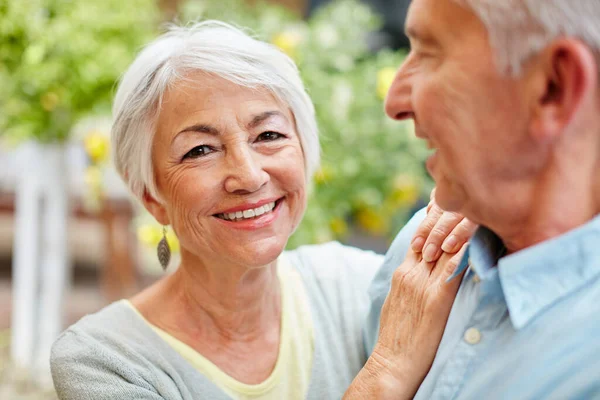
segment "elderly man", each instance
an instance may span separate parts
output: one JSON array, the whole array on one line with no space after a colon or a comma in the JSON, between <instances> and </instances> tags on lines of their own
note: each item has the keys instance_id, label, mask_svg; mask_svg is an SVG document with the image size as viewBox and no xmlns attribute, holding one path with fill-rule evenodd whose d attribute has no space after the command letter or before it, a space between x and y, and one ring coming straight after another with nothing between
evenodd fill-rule
<instances>
[{"instance_id":1,"label":"elderly man","mask_svg":"<svg viewBox=\"0 0 600 400\"><path fill-rule=\"evenodd\" d=\"M414 0L408 13L406 28L413 49L399 70L387 97L386 113L395 120L414 119L417 137L424 139L435 152L426 164L437 185L436 201L447 210L458 212L481 225L455 275L462 281L436 355L415 399L533 399L600 398L600 125L600 1L591 0ZM413 231L400 233L371 289L373 306L369 321L372 347L382 304L390 287L392 273L404 258ZM436 247L424 252L439 252Z\"/></svg>"}]
</instances>

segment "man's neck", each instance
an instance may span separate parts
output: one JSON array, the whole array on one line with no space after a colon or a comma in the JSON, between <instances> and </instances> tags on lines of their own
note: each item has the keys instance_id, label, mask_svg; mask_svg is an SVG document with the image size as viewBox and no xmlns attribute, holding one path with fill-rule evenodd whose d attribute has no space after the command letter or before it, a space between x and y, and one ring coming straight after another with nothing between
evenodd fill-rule
<instances>
[{"instance_id":1,"label":"man's neck","mask_svg":"<svg viewBox=\"0 0 600 400\"><path fill-rule=\"evenodd\" d=\"M522 209L507 213L495 223L486 224L503 240L509 254L513 253L547 240L557 237L586 223L600 213L600 174L596 174L597 169L593 164L580 161L570 166L558 163L554 164L539 175L526 193L527 201L520 203L527 205Z\"/></svg>"}]
</instances>

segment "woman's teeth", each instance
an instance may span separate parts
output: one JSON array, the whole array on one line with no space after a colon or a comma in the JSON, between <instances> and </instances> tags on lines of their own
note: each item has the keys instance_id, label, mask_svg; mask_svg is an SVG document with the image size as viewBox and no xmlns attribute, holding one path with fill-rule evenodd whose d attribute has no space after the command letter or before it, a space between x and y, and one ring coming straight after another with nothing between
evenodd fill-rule
<instances>
[{"instance_id":1,"label":"woman's teeth","mask_svg":"<svg viewBox=\"0 0 600 400\"><path fill-rule=\"evenodd\" d=\"M257 217L267 213L271 212L275 206L275 202L271 202L260 207L246 210L242 211L238 211L234 213L227 213L217 214L217 218L218 217L222 219L234 221L238 220L249 219Z\"/></svg>"}]
</instances>

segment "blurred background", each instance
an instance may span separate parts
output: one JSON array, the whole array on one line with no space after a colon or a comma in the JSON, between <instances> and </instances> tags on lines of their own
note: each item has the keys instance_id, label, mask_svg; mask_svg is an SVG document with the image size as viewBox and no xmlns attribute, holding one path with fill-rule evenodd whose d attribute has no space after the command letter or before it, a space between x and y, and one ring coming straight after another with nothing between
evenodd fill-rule
<instances>
[{"instance_id":1,"label":"blurred background","mask_svg":"<svg viewBox=\"0 0 600 400\"><path fill-rule=\"evenodd\" d=\"M407 51L403 23L410 0L275 0L268 2L235 0L0 0L0 199L0 399L55 399L44 372L45 349L63 327L115 300L131 295L162 275L155 253L163 230L131 198L110 164L110 106L116 83L141 46L159 34L167 21L182 23L204 19L220 19L252 30L257 36L278 46L296 61L317 112L322 148L322 165L317 175L305 218L288 247L336 240L383 253L410 214L427 203L432 185L422 165L428 151L413 137L412 124L389 121L383 111L383 100L396 71ZM177 252L177 238L169 234L170 247ZM52 313L51 305L61 305L60 314Z\"/></svg>"}]
</instances>

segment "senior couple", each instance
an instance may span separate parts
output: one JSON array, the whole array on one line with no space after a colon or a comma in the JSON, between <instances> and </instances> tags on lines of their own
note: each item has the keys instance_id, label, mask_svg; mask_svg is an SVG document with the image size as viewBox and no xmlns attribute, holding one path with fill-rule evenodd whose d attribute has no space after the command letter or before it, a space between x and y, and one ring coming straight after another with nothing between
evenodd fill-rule
<instances>
[{"instance_id":1,"label":"senior couple","mask_svg":"<svg viewBox=\"0 0 600 400\"><path fill-rule=\"evenodd\" d=\"M314 110L292 61L274 48L222 23L206 22L187 28L175 28L145 48L123 76L114 103L113 141L117 169L133 192L160 224L171 226L181 242L181 262L176 271L129 300L121 301L83 319L63 333L54 346L50 364L59 399L444 399L577 399L600 398L600 192L600 4L595 0L413 0L405 23L412 49L396 76L386 99L385 111L392 119L414 119L417 136L436 150L426 163L438 187L428 209L418 212L399 234L385 257L333 243L284 251L286 242L304 215L307 188L320 158Z\"/></svg>"}]
</instances>

